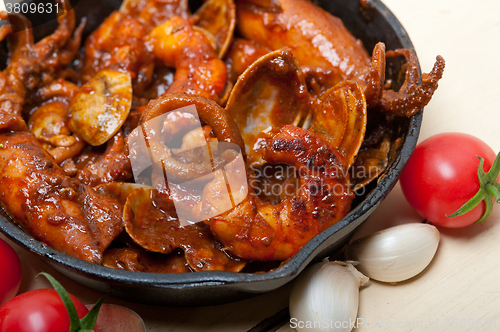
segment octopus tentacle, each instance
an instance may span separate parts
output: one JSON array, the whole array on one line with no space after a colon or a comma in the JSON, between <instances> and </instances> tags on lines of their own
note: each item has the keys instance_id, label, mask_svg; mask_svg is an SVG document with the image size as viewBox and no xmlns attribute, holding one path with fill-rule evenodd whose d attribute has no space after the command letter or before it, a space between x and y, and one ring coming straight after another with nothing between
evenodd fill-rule
<instances>
[{"instance_id":1,"label":"octopus tentacle","mask_svg":"<svg viewBox=\"0 0 500 332\"><path fill-rule=\"evenodd\" d=\"M59 56L61 66L68 66L74 59L78 53L81 46L82 38L83 33L87 22L86 18L83 18L81 22L76 29L73 36L67 43L64 47Z\"/></svg>"},{"instance_id":2,"label":"octopus tentacle","mask_svg":"<svg viewBox=\"0 0 500 332\"><path fill-rule=\"evenodd\" d=\"M411 50L403 49L387 52L388 57L404 55L407 61L407 69L404 83L398 92L391 90L384 90L379 105L386 111L396 115L410 117L414 115L430 101L434 92L438 87L438 82L442 77L445 65L445 59L441 56L437 56L436 61L431 72L422 74L421 80L422 84L418 86L418 63L415 55Z\"/></svg>"},{"instance_id":3,"label":"octopus tentacle","mask_svg":"<svg viewBox=\"0 0 500 332\"><path fill-rule=\"evenodd\" d=\"M369 73L369 79L364 92L367 104L369 108L372 106L377 104L382 96L385 80L386 55L385 48L385 44L379 41L376 45L373 51L372 60L372 64Z\"/></svg>"}]
</instances>

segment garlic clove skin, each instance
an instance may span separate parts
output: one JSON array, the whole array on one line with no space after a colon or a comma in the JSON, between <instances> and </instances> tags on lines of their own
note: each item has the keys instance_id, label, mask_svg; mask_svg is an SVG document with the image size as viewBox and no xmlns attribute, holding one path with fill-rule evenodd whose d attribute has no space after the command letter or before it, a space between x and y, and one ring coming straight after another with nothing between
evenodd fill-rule
<instances>
[{"instance_id":1,"label":"garlic clove skin","mask_svg":"<svg viewBox=\"0 0 500 332\"><path fill-rule=\"evenodd\" d=\"M357 316L359 299L359 287L365 284L369 279L348 263L338 262L322 262L314 265L306 269L296 280L290 296L289 308L291 317L290 326L295 328L299 332L350 332L355 325Z\"/></svg>"},{"instance_id":2,"label":"garlic clove skin","mask_svg":"<svg viewBox=\"0 0 500 332\"><path fill-rule=\"evenodd\" d=\"M359 262L357 268L363 273L372 279L385 282L398 282L406 280L415 276L424 270L431 262L437 250L440 238L440 234L436 227L428 224L416 223L410 223L389 228L362 238L355 241L348 245L345 251L345 255L348 260L353 260Z\"/></svg>"}]
</instances>

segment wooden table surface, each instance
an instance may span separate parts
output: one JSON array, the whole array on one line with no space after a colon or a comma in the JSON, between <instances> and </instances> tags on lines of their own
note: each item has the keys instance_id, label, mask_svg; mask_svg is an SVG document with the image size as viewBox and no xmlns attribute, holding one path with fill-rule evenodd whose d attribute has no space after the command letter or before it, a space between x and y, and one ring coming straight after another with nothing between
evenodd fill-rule
<instances>
[{"instance_id":1,"label":"wooden table surface","mask_svg":"<svg viewBox=\"0 0 500 332\"><path fill-rule=\"evenodd\" d=\"M500 11L500 0L467 1L463 0L384 0L386 4L404 25L414 44L424 71L430 70L438 53L446 59L446 69L439 88L430 104L426 107L420 140L441 132L455 131L469 133L486 141L496 152L500 151ZM500 261L500 208L497 208L485 223L457 230L441 229L441 242L435 258L429 267L418 276L406 282L393 285L373 281L361 289L359 317L365 321L354 330L358 332L371 331L500 331ZM287 307L290 285L276 291L247 300L220 306L192 308L168 308L142 305L109 298L105 302L120 304L135 310L144 319L148 332L181 331L229 332L247 331L266 318ZM420 217L412 211L397 185L394 190L358 232L357 236L398 224L421 221ZM34 276L41 271L46 271L56 276L68 290L86 303L94 303L101 295L75 283L54 271L30 253L14 245L22 260L23 276L21 292L37 288L50 287L42 278L34 282ZM282 332L294 330L287 324L278 330Z\"/></svg>"}]
</instances>

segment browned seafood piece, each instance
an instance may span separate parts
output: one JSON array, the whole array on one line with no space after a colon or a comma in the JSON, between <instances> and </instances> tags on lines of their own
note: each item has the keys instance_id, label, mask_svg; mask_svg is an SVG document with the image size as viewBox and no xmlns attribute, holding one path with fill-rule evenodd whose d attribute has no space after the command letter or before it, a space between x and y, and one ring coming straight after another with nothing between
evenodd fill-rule
<instances>
[{"instance_id":1,"label":"browned seafood piece","mask_svg":"<svg viewBox=\"0 0 500 332\"><path fill-rule=\"evenodd\" d=\"M360 150L356 160L350 171L353 190L357 191L361 189L377 178L386 170L389 160L388 158L391 147L390 136L384 135L376 146L362 147Z\"/></svg>"},{"instance_id":2,"label":"browned seafood piece","mask_svg":"<svg viewBox=\"0 0 500 332\"><path fill-rule=\"evenodd\" d=\"M2 29L2 36L7 38L9 47L10 56L8 66L0 75L0 129L21 130L26 130L27 126L21 116L22 108L25 102L26 93L34 90L41 82L42 78L46 79L50 78L62 63L61 53L70 38L75 26L75 17L74 10L70 10L65 14L58 17L59 26L53 33L35 44L30 23L23 15L9 15L10 24L19 24L23 26L19 33L12 34L11 27ZM0 19L7 19L6 12L1 12ZM61 5L65 5L64 0Z\"/></svg>"},{"instance_id":3,"label":"browned seafood piece","mask_svg":"<svg viewBox=\"0 0 500 332\"><path fill-rule=\"evenodd\" d=\"M41 146L37 139L30 132L23 132L13 133L0 133L0 177L2 181L0 188L0 202L6 213L28 233L37 239L58 250L77 258L96 263L101 263L103 252L118 235L122 230L122 206L114 200L98 194L91 188L82 184L78 181L67 176L51 157Z\"/></svg>"},{"instance_id":4,"label":"browned seafood piece","mask_svg":"<svg viewBox=\"0 0 500 332\"><path fill-rule=\"evenodd\" d=\"M79 154L87 144L77 136L73 136L67 125L68 119L69 107L67 103L60 99L57 99L42 105L35 110L30 117L28 122L28 126L30 130L41 143L44 148L53 156L56 163L59 164L68 158L72 158Z\"/></svg>"},{"instance_id":5,"label":"browned seafood piece","mask_svg":"<svg viewBox=\"0 0 500 332\"><path fill-rule=\"evenodd\" d=\"M150 187L143 185L134 183L120 182L114 182L110 183L104 183L99 185L94 188L97 193L114 199L120 203L120 204L125 205L126 201L128 197L134 190L139 189L150 189Z\"/></svg>"},{"instance_id":6,"label":"browned seafood piece","mask_svg":"<svg viewBox=\"0 0 500 332\"><path fill-rule=\"evenodd\" d=\"M240 75L244 73L247 68L260 58L270 52L271 50L265 47L259 45L254 42L239 38L235 38L231 44L224 59L228 70L228 81L234 84Z\"/></svg>"},{"instance_id":7,"label":"browned seafood piece","mask_svg":"<svg viewBox=\"0 0 500 332\"><path fill-rule=\"evenodd\" d=\"M330 86L346 79L357 81L365 91L368 108L379 106L385 111L398 116L411 116L428 103L442 76L444 68L444 59L439 55L431 73L422 75L422 85L418 85L419 71L415 54L408 49L385 52L385 45L379 42L373 50L373 58L371 59L361 43L346 29L341 20L307 0L236 0L238 23L237 27L242 36L274 50L287 46L293 47L294 54L301 66L313 68L320 68L324 71L333 70L328 76L323 76L324 82ZM399 91L384 90L385 72L385 55L389 57L401 55L406 57L408 70L405 82ZM311 87L314 92L325 90L314 80Z\"/></svg>"},{"instance_id":8,"label":"browned seafood piece","mask_svg":"<svg viewBox=\"0 0 500 332\"><path fill-rule=\"evenodd\" d=\"M307 0L276 0L270 1L236 0L237 10L237 28L244 38L254 41L273 50L277 50L286 46L293 47L293 52L300 65L307 66L329 68L339 68L345 79L371 64L370 57L360 41L355 38L345 27L340 19L334 16Z\"/></svg>"},{"instance_id":9,"label":"browned seafood piece","mask_svg":"<svg viewBox=\"0 0 500 332\"><path fill-rule=\"evenodd\" d=\"M60 78L48 85L40 87L36 92L37 96L41 98L42 101L48 101L55 98L59 100L63 100L69 104L69 103L76 92L78 91L79 87L75 84L64 79Z\"/></svg>"},{"instance_id":10,"label":"browned seafood piece","mask_svg":"<svg viewBox=\"0 0 500 332\"><path fill-rule=\"evenodd\" d=\"M313 66L300 66L303 73L310 93L312 97L318 98L324 93L331 88L342 81L343 73L337 68L329 68Z\"/></svg>"},{"instance_id":11,"label":"browned seafood piece","mask_svg":"<svg viewBox=\"0 0 500 332\"><path fill-rule=\"evenodd\" d=\"M87 143L76 135L72 136L75 140L74 144L67 146L58 146L50 148L49 147L47 151L53 156L54 160L58 165L62 165L63 162L80 154L83 149L87 146Z\"/></svg>"},{"instance_id":12,"label":"browned seafood piece","mask_svg":"<svg viewBox=\"0 0 500 332\"><path fill-rule=\"evenodd\" d=\"M59 58L60 65L63 71L65 66L69 66L71 64L78 54L82 45L82 38L85 27L87 22L87 18L83 18L78 26L75 30L73 36L60 51Z\"/></svg>"},{"instance_id":13,"label":"browned seafood piece","mask_svg":"<svg viewBox=\"0 0 500 332\"><path fill-rule=\"evenodd\" d=\"M167 20L174 15L176 15L187 18L189 11L188 0L131 0L126 0L122 2L120 10L123 13L138 20L146 29L148 33L155 27Z\"/></svg>"},{"instance_id":14,"label":"browned seafood piece","mask_svg":"<svg viewBox=\"0 0 500 332\"><path fill-rule=\"evenodd\" d=\"M376 106L379 102L382 96L383 91L385 82L386 59L385 50L385 43L378 42L374 48L372 56L372 64L370 68L366 78L363 83L366 101L369 108ZM362 74L358 76L360 78L364 76Z\"/></svg>"},{"instance_id":15,"label":"browned seafood piece","mask_svg":"<svg viewBox=\"0 0 500 332\"><path fill-rule=\"evenodd\" d=\"M219 216L204 221L223 244L227 250L240 257L252 260L285 260L293 256L312 238L338 221L348 213L353 198L347 174L342 164L342 158L334 148L313 132L290 125L279 128L266 133L264 145L261 147L265 162L272 164L284 163L294 167L299 177L299 186L294 195L288 197L276 205L262 202L252 190L245 200L233 209Z\"/></svg>"},{"instance_id":16,"label":"browned seafood piece","mask_svg":"<svg viewBox=\"0 0 500 332\"><path fill-rule=\"evenodd\" d=\"M214 36L217 46L218 54L219 58L223 58L227 51L232 41L236 23L236 7L233 0L208 0L203 4L191 18L191 21L198 26L208 31Z\"/></svg>"},{"instance_id":17,"label":"browned seafood piece","mask_svg":"<svg viewBox=\"0 0 500 332\"><path fill-rule=\"evenodd\" d=\"M41 105L36 107L29 112L28 126L30 130L41 143L44 148L51 153L58 164L68 158L74 157L85 147L86 143L77 136L73 136L68 126L69 116L69 103L75 92L79 89L78 86L61 78L54 81L38 89L36 93L36 100L40 99Z\"/></svg>"},{"instance_id":18,"label":"browned seafood piece","mask_svg":"<svg viewBox=\"0 0 500 332\"><path fill-rule=\"evenodd\" d=\"M192 271L187 263L187 262L182 251L175 251L167 255L163 255L146 251L140 248L115 248L106 250L104 254L104 260L102 265L112 268L138 272L165 273L184 273Z\"/></svg>"},{"instance_id":19,"label":"browned seafood piece","mask_svg":"<svg viewBox=\"0 0 500 332\"><path fill-rule=\"evenodd\" d=\"M106 150L96 161L88 164L83 169L78 171L77 178L79 180L83 183L91 186L95 186L102 183L107 183L115 181L125 181L131 179L133 175L130 160L126 154L124 149L125 145L125 141L122 132L120 131L108 141Z\"/></svg>"},{"instance_id":20,"label":"browned seafood piece","mask_svg":"<svg viewBox=\"0 0 500 332\"><path fill-rule=\"evenodd\" d=\"M206 33L204 29L194 26L190 21L179 16L173 16L161 25L155 28L148 36L146 40L155 57L162 61L165 66L176 68L173 84L168 88L167 92L182 92L199 95L213 100L219 102L225 91L227 76L227 70L223 61L219 59L216 51L217 47L210 33Z\"/></svg>"},{"instance_id":21,"label":"browned seafood piece","mask_svg":"<svg viewBox=\"0 0 500 332\"><path fill-rule=\"evenodd\" d=\"M70 146L74 144L76 140L71 136L71 132L67 126L69 107L65 102L56 100L39 106L30 117L28 122L28 126L30 130L35 136L39 140L44 143L56 146Z\"/></svg>"},{"instance_id":22,"label":"browned seafood piece","mask_svg":"<svg viewBox=\"0 0 500 332\"><path fill-rule=\"evenodd\" d=\"M135 242L144 249L155 252L168 254L177 248L183 249L187 261L192 269L196 271L211 270L220 270L236 272L240 271L246 264L243 260L229 256L223 249L223 245L216 241L208 228L202 224L193 224L182 227L177 217L174 204L168 195L162 194L155 190L137 189L130 194L124 207L124 221L126 231Z\"/></svg>"},{"instance_id":23,"label":"browned seafood piece","mask_svg":"<svg viewBox=\"0 0 500 332\"><path fill-rule=\"evenodd\" d=\"M419 110L428 104L431 99L434 92L438 87L438 82L442 77L444 71L445 63L444 58L440 56L436 56L436 61L431 72L422 74L421 79L422 83L419 86L419 68L416 56L411 50L403 49L386 52L388 57L401 56L405 56L407 62L405 80L398 92L391 90L384 90L381 99L379 103L383 109L395 115L411 117Z\"/></svg>"},{"instance_id":24,"label":"browned seafood piece","mask_svg":"<svg viewBox=\"0 0 500 332\"><path fill-rule=\"evenodd\" d=\"M208 174L221 167L233 159L235 155L230 150L240 150L244 154L244 145L237 126L232 118L217 104L209 99L194 95L182 93L168 93L149 103L141 118L141 125L129 139L129 153L133 156L135 150L147 149L149 154L154 155L159 164L153 164L161 174L168 174L169 180L175 182L191 180ZM213 163L184 163L173 158L171 151L164 143L164 135L162 130L165 126L165 121L169 122L169 113L181 110L186 114L190 113L198 118L198 122L209 125L218 141L225 144L220 147L227 147L227 151L221 151L216 158L213 158ZM134 144L141 142L141 137L144 142L144 146L138 144L134 148Z\"/></svg>"},{"instance_id":25,"label":"browned seafood piece","mask_svg":"<svg viewBox=\"0 0 500 332\"><path fill-rule=\"evenodd\" d=\"M358 84L352 81L345 81L338 84L323 94L319 100L320 102L311 114L312 118L309 128L338 150L343 157L343 164L348 170L355 161L358 152L364 139L367 122L367 114L365 98L363 92Z\"/></svg>"},{"instance_id":26,"label":"browned seafood piece","mask_svg":"<svg viewBox=\"0 0 500 332\"><path fill-rule=\"evenodd\" d=\"M274 127L281 127L288 124L298 125L301 119L305 117L312 107L313 101L308 92L299 66L290 49L285 48L270 53L262 57L251 66L239 77L227 102L226 110L236 121L244 139L247 156L247 161L251 164L259 164L263 162L260 154L254 149L259 140L258 135L265 130Z\"/></svg>"},{"instance_id":27,"label":"browned seafood piece","mask_svg":"<svg viewBox=\"0 0 500 332\"><path fill-rule=\"evenodd\" d=\"M120 129L127 118L131 107L132 99L132 85L131 78L129 74L114 70L107 69L99 72L89 81L79 89L71 101L70 106L71 118L69 124L71 130L82 138L88 143L94 146L102 145L114 136Z\"/></svg>"},{"instance_id":28,"label":"browned seafood piece","mask_svg":"<svg viewBox=\"0 0 500 332\"><path fill-rule=\"evenodd\" d=\"M142 91L151 81L154 69L154 63L152 55L147 51L144 39L147 34L146 30L138 20L120 11L116 11L109 15L105 20L87 39L83 51L83 64L80 70L81 78L81 83L85 83L93 77L100 71L106 69L115 70L129 73L133 80L134 92Z\"/></svg>"}]
</instances>

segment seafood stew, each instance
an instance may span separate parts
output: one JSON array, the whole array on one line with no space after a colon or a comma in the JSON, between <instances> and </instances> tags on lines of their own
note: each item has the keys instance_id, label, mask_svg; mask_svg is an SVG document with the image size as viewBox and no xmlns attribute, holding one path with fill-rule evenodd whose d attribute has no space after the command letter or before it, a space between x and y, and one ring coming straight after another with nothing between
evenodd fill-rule
<instances>
[{"instance_id":1,"label":"seafood stew","mask_svg":"<svg viewBox=\"0 0 500 332\"><path fill-rule=\"evenodd\" d=\"M436 88L444 64L439 57L433 72L422 78L423 84L418 87L418 65L413 53L405 51L387 52L389 56L402 55L408 59L407 79L398 93L381 87L385 76L385 49L380 43L375 47L373 61L355 60L367 66L346 71L301 63L290 48L260 43L254 40L234 40L226 52L226 58L219 59L223 43L217 40L218 30L209 33L193 24L203 13L186 18L177 15L156 26L155 17L137 19L147 37L130 36L129 45L116 46L141 50L141 41L152 54L115 53L120 61L101 54L94 49L107 47L105 23L111 21L110 29L124 30L129 16L114 13L86 40L83 49L84 59L80 68L71 63L62 77L34 83L39 105L27 105L18 99L8 105L11 118L6 113L5 141L5 159L18 161L15 172L23 166L24 174L38 174L49 183L56 183L57 193L47 185L47 192L39 193L35 179L33 188L25 184L21 175L10 187L22 187L35 202L49 201L67 209L54 212L52 206L36 205L47 213L35 215L50 226L64 224L65 215L71 215L72 228L90 227L86 234L94 238L81 240L85 249L80 251L67 241L58 239L66 248L49 243L59 250L89 261L136 271L159 272L158 263L170 272L202 271L206 270L249 271L257 260L288 261L310 240L346 215L354 198L353 189L359 190L386 171L404 142L400 132L392 129L426 103L425 97ZM290 179L256 177L260 185L247 185L248 192L234 208L201 222L183 227L172 211L172 196L183 194L178 182L223 169L231 169L240 155L249 173L271 164L295 169ZM162 134L176 136L175 130L184 126L189 129L172 152L159 148L162 155L160 166L152 165L149 180L137 181L130 158L136 152L131 140L139 127L148 139L148 121L164 114L174 114L177 109L194 104L198 113L193 117L182 115L164 122ZM234 174L226 171L225 178L212 177L189 208L202 211L222 204L217 195ZM189 141L186 137L205 140L208 145L227 143L236 146L219 151L214 168L207 170L199 157L185 154ZM56 135L41 129L50 128L46 114L57 117L56 109L67 107L70 115L65 128ZM263 12L268 16L277 8L236 0L236 17ZM252 44L264 54L245 65L242 57L227 58L238 53L238 42ZM30 231L32 215L2 202L6 211L32 233L47 233L45 229ZM278 194L258 192L266 181L280 182L281 187L291 183L292 191ZM176 43L195 41L189 55L196 64L195 71L175 49ZM360 178L345 171L357 167L363 167L371 162L379 165L379 171ZM91 118L105 117L115 128L88 123ZM205 83L196 68L219 73ZM92 224L93 216L106 214L108 223ZM292 102L278 105L273 96L286 96ZM140 11L131 1L122 6L121 10ZM150 230L155 225L155 231L145 237L147 244L141 243L141 232ZM229 63L236 64L246 69L237 76ZM116 105L112 113L104 107L87 107L98 104ZM184 170L186 161L196 160L198 166ZM319 197L316 183L322 183L324 189ZM80 148L78 144L85 146L71 158L64 158ZM262 107L258 100L264 100L273 107ZM30 79L43 73L28 73L26 80ZM171 220L170 224L156 225L159 220ZM170 175L167 185L160 171ZM11 151L22 144L26 144L22 151ZM246 31L237 24L242 38ZM220 81L217 77L225 71L225 79ZM67 57L55 60L64 65ZM174 37L165 34L174 29ZM161 254L171 253L164 260ZM198 58L199 44L203 49Z\"/></svg>"}]
</instances>

